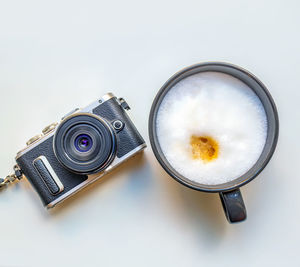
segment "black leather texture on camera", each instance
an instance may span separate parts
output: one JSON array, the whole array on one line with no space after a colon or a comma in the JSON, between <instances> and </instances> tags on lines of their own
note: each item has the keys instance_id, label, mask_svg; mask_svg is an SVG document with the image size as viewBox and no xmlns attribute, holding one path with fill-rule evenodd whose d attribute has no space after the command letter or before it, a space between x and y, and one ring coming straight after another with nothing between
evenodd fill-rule
<instances>
[{"instance_id":1,"label":"black leather texture on camera","mask_svg":"<svg viewBox=\"0 0 300 267\"><path fill-rule=\"evenodd\" d=\"M117 157L120 158L137 147L145 143L145 142L128 116L126 112L119 104L115 98L111 98L100 105L93 110L93 113L100 116L104 118L111 123L116 120L119 120L123 122L124 126L122 130L116 132L117 144Z\"/></svg>"},{"instance_id":2,"label":"black leather texture on camera","mask_svg":"<svg viewBox=\"0 0 300 267\"><path fill-rule=\"evenodd\" d=\"M64 168L59 162L56 157L53 150L53 136L52 136L20 157L16 160L22 171L26 177L38 193L44 205L48 204L83 182L87 179L87 175L81 175L73 173ZM64 187L64 190L60 193L54 196L50 192L46 185L33 165L34 160L41 156L45 156L56 174L58 176Z\"/></svg>"}]
</instances>

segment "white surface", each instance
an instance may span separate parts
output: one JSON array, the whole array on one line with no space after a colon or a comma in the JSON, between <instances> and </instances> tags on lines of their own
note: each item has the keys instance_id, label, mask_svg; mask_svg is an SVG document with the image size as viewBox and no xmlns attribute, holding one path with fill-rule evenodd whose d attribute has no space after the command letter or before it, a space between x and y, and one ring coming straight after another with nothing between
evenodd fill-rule
<instances>
[{"instance_id":1,"label":"white surface","mask_svg":"<svg viewBox=\"0 0 300 267\"><path fill-rule=\"evenodd\" d=\"M202 61L215 60L232 62L249 70L259 77L271 91L279 110L281 129L278 148L271 162L260 176L242 189L248 212L248 221L237 225L229 225L226 221L217 195L201 193L185 188L166 175L155 159L149 146L143 157L133 160L53 211L44 210L37 195L25 180L0 194L1 227L0 244L0 266L206 266L299 266L299 221L300 217L299 140L300 85L299 76L300 62L299 13L300 1L117 1L29 1L0 1L0 39L1 141L0 168L2 176L10 172L17 150L23 147L26 140L43 129L45 125L57 120L76 106L84 106L109 90L126 98L132 107L131 115L142 134L148 142L147 123L149 110L156 92L171 75L183 67Z\"/></svg>"},{"instance_id":2,"label":"white surface","mask_svg":"<svg viewBox=\"0 0 300 267\"><path fill-rule=\"evenodd\" d=\"M264 108L259 98L250 87L241 81L227 74L212 72L203 72L188 77L175 84L163 98L158 110L156 128L159 144L166 158L176 171L188 179L201 184L213 185L229 182L245 174L257 161L261 154L266 142L267 130L267 120ZM217 157L208 163L200 159L193 159L194 148L190 144L192 136L210 136L216 141L219 148L212 154Z\"/></svg>"}]
</instances>

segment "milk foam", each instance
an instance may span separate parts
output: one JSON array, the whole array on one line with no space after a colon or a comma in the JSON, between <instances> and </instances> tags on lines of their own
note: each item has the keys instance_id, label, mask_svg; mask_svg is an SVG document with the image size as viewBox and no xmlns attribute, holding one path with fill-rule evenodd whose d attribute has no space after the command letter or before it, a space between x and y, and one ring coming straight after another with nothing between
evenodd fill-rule
<instances>
[{"instance_id":1,"label":"milk foam","mask_svg":"<svg viewBox=\"0 0 300 267\"><path fill-rule=\"evenodd\" d=\"M158 139L162 150L166 158L176 171L190 180L203 184L211 185L220 184L231 181L245 174L257 161L265 144L267 133L267 120L265 111L260 100L248 86L239 80L229 75L217 72L204 72L187 77L179 82L166 94L158 110L156 126ZM210 162L204 162L200 159L196 160L192 158L190 140L192 135L213 137L219 143L219 151L218 158Z\"/></svg>"}]
</instances>

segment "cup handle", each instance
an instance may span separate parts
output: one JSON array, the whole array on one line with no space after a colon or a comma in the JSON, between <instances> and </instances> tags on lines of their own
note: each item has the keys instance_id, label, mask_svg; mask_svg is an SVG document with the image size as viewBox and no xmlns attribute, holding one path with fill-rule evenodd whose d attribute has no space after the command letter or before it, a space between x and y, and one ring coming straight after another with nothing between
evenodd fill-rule
<instances>
[{"instance_id":1,"label":"cup handle","mask_svg":"<svg viewBox=\"0 0 300 267\"><path fill-rule=\"evenodd\" d=\"M223 208L227 219L229 223L235 223L244 221L247 217L246 210L242 196L239 188L231 191L221 192L219 193Z\"/></svg>"}]
</instances>

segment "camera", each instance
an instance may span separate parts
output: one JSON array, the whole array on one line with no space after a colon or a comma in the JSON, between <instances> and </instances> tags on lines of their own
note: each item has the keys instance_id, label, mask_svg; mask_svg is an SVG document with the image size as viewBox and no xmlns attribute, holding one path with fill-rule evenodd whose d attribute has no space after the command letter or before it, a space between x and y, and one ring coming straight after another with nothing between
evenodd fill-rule
<instances>
[{"instance_id":1,"label":"camera","mask_svg":"<svg viewBox=\"0 0 300 267\"><path fill-rule=\"evenodd\" d=\"M126 101L122 98L116 98L112 93L108 93L98 100L84 108L73 110L62 118L60 123L54 123L48 126L38 135L32 138L26 143L27 147L19 152L16 157L16 161L20 170L32 185L39 195L43 203L47 208L51 208L103 176L115 167L144 149L146 146L145 142L128 116L126 111L130 109Z\"/></svg>"}]
</instances>

